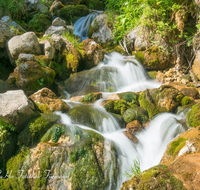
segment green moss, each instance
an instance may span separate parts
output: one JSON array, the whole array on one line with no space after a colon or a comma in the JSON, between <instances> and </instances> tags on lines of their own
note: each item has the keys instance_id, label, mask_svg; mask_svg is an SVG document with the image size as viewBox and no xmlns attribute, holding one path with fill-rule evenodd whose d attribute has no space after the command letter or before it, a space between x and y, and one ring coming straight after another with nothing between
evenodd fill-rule
<instances>
[{"instance_id":1,"label":"green moss","mask_svg":"<svg viewBox=\"0 0 200 190\"><path fill-rule=\"evenodd\" d=\"M77 69L79 65L79 62L75 55L74 55L70 53L71 54L69 54L66 56L67 66L68 69L72 69L72 72L77 72Z\"/></svg>"},{"instance_id":2,"label":"green moss","mask_svg":"<svg viewBox=\"0 0 200 190\"><path fill-rule=\"evenodd\" d=\"M28 26L28 30L35 32L37 33L35 34L39 34L45 32L50 25L51 27L51 15L49 14L37 14L29 21Z\"/></svg>"},{"instance_id":3,"label":"green moss","mask_svg":"<svg viewBox=\"0 0 200 190\"><path fill-rule=\"evenodd\" d=\"M101 98L102 98L102 94L101 93L93 94L95 93L91 93L85 96L81 99L81 102L86 103L93 103L97 100Z\"/></svg>"},{"instance_id":4,"label":"green moss","mask_svg":"<svg viewBox=\"0 0 200 190\"><path fill-rule=\"evenodd\" d=\"M38 55L40 56L35 56L35 60L43 67L48 67L50 63L51 60L49 60L51 59L44 55Z\"/></svg>"},{"instance_id":5,"label":"green moss","mask_svg":"<svg viewBox=\"0 0 200 190\"><path fill-rule=\"evenodd\" d=\"M75 5L69 5L69 6L61 8L59 11L58 16L66 21L66 24L69 25L73 23L78 19L83 16L85 16L90 13L89 12L88 8L84 5L79 5L73 6Z\"/></svg>"},{"instance_id":6,"label":"green moss","mask_svg":"<svg viewBox=\"0 0 200 190\"><path fill-rule=\"evenodd\" d=\"M127 181L122 184L121 190L126 190L130 187L132 187L134 189L143 190L154 189L158 190L167 189L170 187L172 189L182 190L186 190L184 187L182 182L173 176L169 171L167 167L167 166L162 165L158 165L142 172L141 174L133 176L130 180Z\"/></svg>"},{"instance_id":7,"label":"green moss","mask_svg":"<svg viewBox=\"0 0 200 190\"><path fill-rule=\"evenodd\" d=\"M125 113L124 114L124 120L127 124L128 123L134 120L138 120L141 124L148 122L148 117L147 112L144 108L135 106L135 107L127 109Z\"/></svg>"},{"instance_id":8,"label":"green moss","mask_svg":"<svg viewBox=\"0 0 200 190\"><path fill-rule=\"evenodd\" d=\"M119 100L114 101L114 113L123 115L126 109L129 107L125 100L123 100L119 99Z\"/></svg>"},{"instance_id":9,"label":"green moss","mask_svg":"<svg viewBox=\"0 0 200 190\"><path fill-rule=\"evenodd\" d=\"M156 71L149 71L148 73L147 71L148 76L152 79L155 80L156 78L156 76L158 72Z\"/></svg>"},{"instance_id":10,"label":"green moss","mask_svg":"<svg viewBox=\"0 0 200 190\"><path fill-rule=\"evenodd\" d=\"M26 147L22 147L19 153L15 156L10 159L7 163L7 171L11 172L11 171L13 172L9 174L14 177L8 178L9 180L9 182L13 190L14 189L18 190L21 189L27 189L31 187L27 184L27 178L23 178L25 175L28 169L27 167L23 167L23 173L19 171L21 170L24 163L27 158L27 156L30 156L30 152L28 148Z\"/></svg>"},{"instance_id":11,"label":"green moss","mask_svg":"<svg viewBox=\"0 0 200 190\"><path fill-rule=\"evenodd\" d=\"M190 104L192 100L191 99L189 96L185 96L182 100L181 105L182 103L182 107L183 106Z\"/></svg>"},{"instance_id":12,"label":"green moss","mask_svg":"<svg viewBox=\"0 0 200 190\"><path fill-rule=\"evenodd\" d=\"M189 127L196 127L200 125L200 111L199 113L200 107L200 103L197 104L192 106L192 109L188 112L186 116L187 124Z\"/></svg>"},{"instance_id":13,"label":"green moss","mask_svg":"<svg viewBox=\"0 0 200 190\"><path fill-rule=\"evenodd\" d=\"M41 114L41 116L29 122L30 123L26 126L25 130L20 133L18 139L18 143L21 147L23 145L27 146L30 146L34 144L39 141L41 137L45 134L47 130L55 124L60 118L60 116L52 114Z\"/></svg>"},{"instance_id":14,"label":"green moss","mask_svg":"<svg viewBox=\"0 0 200 190\"><path fill-rule=\"evenodd\" d=\"M127 92L123 93L117 94L120 98L121 99L126 100L124 101L130 102L134 104L137 104L138 102L138 95L136 93L132 92Z\"/></svg>"},{"instance_id":15,"label":"green moss","mask_svg":"<svg viewBox=\"0 0 200 190\"><path fill-rule=\"evenodd\" d=\"M151 96L150 98L147 90L143 92L142 93L139 98L140 104L140 106L146 109L148 113L150 119L151 119L156 115L160 113L160 112L155 104L151 99Z\"/></svg>"},{"instance_id":16,"label":"green moss","mask_svg":"<svg viewBox=\"0 0 200 190\"><path fill-rule=\"evenodd\" d=\"M94 26L91 25L87 35L89 39L90 38L91 38L93 33L97 32L99 29L98 23L95 19Z\"/></svg>"},{"instance_id":17,"label":"green moss","mask_svg":"<svg viewBox=\"0 0 200 190\"><path fill-rule=\"evenodd\" d=\"M179 153L180 150L185 146L187 139L180 137L178 139L172 142L167 152L168 155L174 156Z\"/></svg>"},{"instance_id":18,"label":"green moss","mask_svg":"<svg viewBox=\"0 0 200 190\"><path fill-rule=\"evenodd\" d=\"M142 51L140 51L135 54L136 59L142 63L144 62L144 56Z\"/></svg>"}]
</instances>

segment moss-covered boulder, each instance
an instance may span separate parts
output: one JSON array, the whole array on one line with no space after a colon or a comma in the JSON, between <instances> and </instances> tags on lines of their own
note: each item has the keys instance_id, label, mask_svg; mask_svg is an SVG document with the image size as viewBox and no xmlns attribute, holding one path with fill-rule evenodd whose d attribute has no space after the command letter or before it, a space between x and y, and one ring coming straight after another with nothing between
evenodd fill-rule
<instances>
[{"instance_id":1,"label":"moss-covered boulder","mask_svg":"<svg viewBox=\"0 0 200 190\"><path fill-rule=\"evenodd\" d=\"M9 160L7 164L7 170L12 171L12 176L17 178L9 178L0 182L0 185L8 187L9 185L13 189L19 190L24 188L35 189L47 189L51 188L53 183L54 188L59 189L59 188L76 190L77 189L96 189L103 190L110 184L112 189L116 189L117 167L116 151L112 142L106 140L99 134L92 131L83 130L75 126L66 126L58 124L48 130L47 133L50 138L46 138L46 142L40 143L33 149L22 148L21 150L17 155ZM17 172L23 168L22 176L27 176L25 175L33 176L32 178L20 177L22 178L16 177L20 174ZM53 144L53 138L57 138L57 142ZM59 128L61 132L57 133Z\"/></svg>"},{"instance_id":2,"label":"moss-covered boulder","mask_svg":"<svg viewBox=\"0 0 200 190\"><path fill-rule=\"evenodd\" d=\"M102 98L102 93L98 92L100 93L91 93L83 97L81 100L82 103L93 103L97 100Z\"/></svg>"},{"instance_id":3,"label":"moss-covered boulder","mask_svg":"<svg viewBox=\"0 0 200 190\"><path fill-rule=\"evenodd\" d=\"M29 95L35 92L44 87L51 87L52 83L53 84L55 76L55 71L48 67L45 68L41 66L36 62L32 61L29 61L19 65L15 68L14 73L12 73L8 79L8 81L13 80L13 75L14 77L16 86L20 89L22 89Z\"/></svg>"},{"instance_id":4,"label":"moss-covered boulder","mask_svg":"<svg viewBox=\"0 0 200 190\"><path fill-rule=\"evenodd\" d=\"M182 106L189 105L192 101L190 97L189 96L185 96L182 100L181 102Z\"/></svg>"},{"instance_id":5,"label":"moss-covered boulder","mask_svg":"<svg viewBox=\"0 0 200 190\"><path fill-rule=\"evenodd\" d=\"M97 130L100 129L100 131L102 126L103 120L104 119L108 119L108 115L104 112L100 110L96 109L92 106L86 105L82 105L72 108L68 113L69 117L71 118L73 123L84 125Z\"/></svg>"},{"instance_id":6,"label":"moss-covered boulder","mask_svg":"<svg viewBox=\"0 0 200 190\"><path fill-rule=\"evenodd\" d=\"M67 25L71 25L72 24L81 17L86 15L90 13L89 12L88 8L84 5L69 5L65 7L64 7L59 10L58 15L59 17L65 20Z\"/></svg>"},{"instance_id":7,"label":"moss-covered boulder","mask_svg":"<svg viewBox=\"0 0 200 190\"><path fill-rule=\"evenodd\" d=\"M85 69L89 69L97 65L103 60L104 56L105 53L101 47L101 46L91 39L87 39L85 40L80 44L83 48L83 49L86 53L85 57L84 57L83 61L85 65Z\"/></svg>"},{"instance_id":8,"label":"moss-covered boulder","mask_svg":"<svg viewBox=\"0 0 200 190\"><path fill-rule=\"evenodd\" d=\"M49 14L41 14L37 13L39 14L35 14L31 20L29 21L28 26L28 30L31 31L36 32L34 33L38 34L42 35L47 29L47 28L51 26L51 15Z\"/></svg>"},{"instance_id":9,"label":"moss-covered boulder","mask_svg":"<svg viewBox=\"0 0 200 190\"><path fill-rule=\"evenodd\" d=\"M144 108L135 106L135 107L130 108L126 110L123 117L124 117L124 121L127 123L129 123L135 120L138 120L140 123L141 124L148 122L149 118L148 120L148 115L146 110Z\"/></svg>"},{"instance_id":10,"label":"moss-covered boulder","mask_svg":"<svg viewBox=\"0 0 200 190\"><path fill-rule=\"evenodd\" d=\"M190 127L196 127L200 125L200 111L199 113L200 107L200 103L193 105L191 110L187 113L186 119L187 121L187 125Z\"/></svg>"},{"instance_id":11,"label":"moss-covered boulder","mask_svg":"<svg viewBox=\"0 0 200 190\"><path fill-rule=\"evenodd\" d=\"M122 188L121 186L120 190L129 190L130 188L133 189L152 189L161 190L166 189L168 190L173 189L186 190L186 189L181 181L173 176L169 171L167 167L168 166L161 165L159 165L146 170L140 174L134 176L129 180L125 182L122 183Z\"/></svg>"},{"instance_id":12,"label":"moss-covered boulder","mask_svg":"<svg viewBox=\"0 0 200 190\"><path fill-rule=\"evenodd\" d=\"M184 96L183 94L173 87L165 85L164 85L159 88L153 89L148 89L142 92L139 98L140 106L146 109L148 113L150 119L154 117L156 115L163 112L174 112L176 108L180 105L181 101Z\"/></svg>"},{"instance_id":13,"label":"moss-covered boulder","mask_svg":"<svg viewBox=\"0 0 200 190\"><path fill-rule=\"evenodd\" d=\"M136 53L136 59L138 59L146 69L161 70L162 70L168 67L170 62L169 63L169 59L166 53L167 52L163 52L156 46L154 46L144 51L140 51Z\"/></svg>"},{"instance_id":14,"label":"moss-covered boulder","mask_svg":"<svg viewBox=\"0 0 200 190\"><path fill-rule=\"evenodd\" d=\"M88 94L92 92L112 92L116 90L117 89L116 86L115 82L112 77L112 74L117 72L117 70L113 68L109 67L103 67L100 69L95 69L78 72L78 73L71 75L69 79L65 80L65 83L64 81L66 91L73 95L74 96L80 95L84 95Z\"/></svg>"},{"instance_id":15,"label":"moss-covered boulder","mask_svg":"<svg viewBox=\"0 0 200 190\"><path fill-rule=\"evenodd\" d=\"M44 88L31 95L29 98L34 101L34 102L43 113L52 113L54 111L68 112L69 110L69 106L62 100L57 97L55 93L53 93L50 89L46 88Z\"/></svg>"},{"instance_id":16,"label":"moss-covered boulder","mask_svg":"<svg viewBox=\"0 0 200 190\"><path fill-rule=\"evenodd\" d=\"M124 100L130 103L135 104L137 105L138 103L138 94L133 92L123 92L125 93L120 93L116 94L120 97L119 98Z\"/></svg>"},{"instance_id":17,"label":"moss-covered boulder","mask_svg":"<svg viewBox=\"0 0 200 190\"><path fill-rule=\"evenodd\" d=\"M27 146L32 146L39 142L40 140L50 127L51 127L57 122L59 122L60 118L60 116L52 114L41 114L41 116L37 118L33 119L29 122L24 130L19 134L18 139L18 143L20 146L24 146L29 147Z\"/></svg>"}]
</instances>

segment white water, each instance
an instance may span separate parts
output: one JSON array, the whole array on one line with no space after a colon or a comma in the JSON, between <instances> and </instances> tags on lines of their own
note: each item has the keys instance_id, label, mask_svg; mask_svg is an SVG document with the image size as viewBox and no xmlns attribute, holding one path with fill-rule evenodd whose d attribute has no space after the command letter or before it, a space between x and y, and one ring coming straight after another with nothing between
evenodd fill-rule
<instances>
[{"instance_id":1,"label":"white water","mask_svg":"<svg viewBox=\"0 0 200 190\"><path fill-rule=\"evenodd\" d=\"M178 121L181 117L173 114L167 113L163 113L159 115L152 120L147 128L135 136L138 138L138 142L139 143L135 144L126 137L123 133L124 129L120 128L119 124L114 117L110 114L102 107L100 105L101 99L93 106L94 111L98 111L100 113L104 113L107 117L102 119L101 126L98 126L97 131L86 126L78 125L81 128L95 131L103 136L107 139L111 140L115 143L118 156L119 173L117 183L117 190L120 189L121 185L128 178L123 174L126 172L130 172L130 168L133 164L133 159L139 158L140 162L141 171L145 170L153 166L158 165L164 153L169 142L173 140L177 135L184 131L183 127ZM113 53L106 56L106 60L92 70L99 69L102 71L101 76L105 73L102 68L108 67L117 72L109 72L108 78L112 79L115 85L114 87L117 92L123 92L130 91L137 92L149 88L157 88L161 85L150 80L149 80L142 65L132 57L124 57L117 53ZM66 115L60 114L63 120L63 123L72 125L70 118ZM100 76L99 83L106 86L106 82ZM70 107L76 106L80 106L80 103L76 104L70 103ZM112 93L103 93L104 98ZM110 190L111 188L111 183L108 188Z\"/></svg>"},{"instance_id":2,"label":"white water","mask_svg":"<svg viewBox=\"0 0 200 190\"><path fill-rule=\"evenodd\" d=\"M87 33L88 33L90 26L90 25L92 22L96 17L97 15L98 17L99 12L94 12L92 13L91 13L86 16L82 17L75 22L73 26L74 26L75 30L74 28L74 34L79 36L81 38L80 41L81 42L86 39L88 39Z\"/></svg>"}]
</instances>

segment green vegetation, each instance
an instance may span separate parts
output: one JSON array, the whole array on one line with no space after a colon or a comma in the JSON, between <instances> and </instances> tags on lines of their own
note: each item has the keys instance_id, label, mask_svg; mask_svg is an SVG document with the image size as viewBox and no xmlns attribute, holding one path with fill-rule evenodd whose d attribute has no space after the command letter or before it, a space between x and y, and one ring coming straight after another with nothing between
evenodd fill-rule
<instances>
[{"instance_id":1,"label":"green vegetation","mask_svg":"<svg viewBox=\"0 0 200 190\"><path fill-rule=\"evenodd\" d=\"M185 96L182 100L181 102L182 106L184 106L190 104L192 100L191 99L189 96Z\"/></svg>"},{"instance_id":2,"label":"green vegetation","mask_svg":"<svg viewBox=\"0 0 200 190\"><path fill-rule=\"evenodd\" d=\"M94 94L96 93L91 93L85 96L81 99L81 102L86 103L94 103L94 102L102 97L102 95L103 94L99 93Z\"/></svg>"},{"instance_id":3,"label":"green vegetation","mask_svg":"<svg viewBox=\"0 0 200 190\"><path fill-rule=\"evenodd\" d=\"M114 33L115 41L121 40L127 32L136 27L140 25L146 27L147 27L155 33L160 34L163 38L167 38L172 44L178 42L178 39L183 38L189 39L193 34L194 36L195 31L188 22L186 27L178 23L184 22L191 16L194 16L195 14L196 7L194 2L185 0L132 0L128 1L124 0L107 0L107 4L106 4L108 11L114 11L117 16L114 25ZM180 18L180 22L175 22L175 15ZM151 35L149 40L151 41Z\"/></svg>"},{"instance_id":4,"label":"green vegetation","mask_svg":"<svg viewBox=\"0 0 200 190\"><path fill-rule=\"evenodd\" d=\"M167 151L167 154L172 156L176 156L174 155L178 154L179 151L185 146L187 139L180 137L179 138L171 143L170 147Z\"/></svg>"},{"instance_id":5,"label":"green vegetation","mask_svg":"<svg viewBox=\"0 0 200 190\"><path fill-rule=\"evenodd\" d=\"M53 128L53 136L52 141L55 143L59 140L60 136L64 133L63 128L58 125L55 125Z\"/></svg>"},{"instance_id":6,"label":"green vegetation","mask_svg":"<svg viewBox=\"0 0 200 190\"><path fill-rule=\"evenodd\" d=\"M141 173L140 166L140 161L138 157L137 158L133 160L133 166L131 166L131 173L125 172L125 175L130 178L133 176L134 176Z\"/></svg>"},{"instance_id":7,"label":"green vegetation","mask_svg":"<svg viewBox=\"0 0 200 190\"><path fill-rule=\"evenodd\" d=\"M10 132L15 130L15 129L14 125L13 127L12 124L4 122L4 121L0 119L0 156L3 152L4 150L4 146L5 148L6 144L10 144L9 137L11 134Z\"/></svg>"},{"instance_id":8,"label":"green vegetation","mask_svg":"<svg viewBox=\"0 0 200 190\"><path fill-rule=\"evenodd\" d=\"M64 37L73 44L76 49L79 49L80 47L79 41L80 41L79 37L74 35L75 34L72 34L68 31L67 31L61 35Z\"/></svg>"},{"instance_id":9,"label":"green vegetation","mask_svg":"<svg viewBox=\"0 0 200 190\"><path fill-rule=\"evenodd\" d=\"M200 107L200 103L193 105L191 110L188 112L186 116L187 124L189 127L196 127L200 125L200 111L199 113Z\"/></svg>"}]
</instances>

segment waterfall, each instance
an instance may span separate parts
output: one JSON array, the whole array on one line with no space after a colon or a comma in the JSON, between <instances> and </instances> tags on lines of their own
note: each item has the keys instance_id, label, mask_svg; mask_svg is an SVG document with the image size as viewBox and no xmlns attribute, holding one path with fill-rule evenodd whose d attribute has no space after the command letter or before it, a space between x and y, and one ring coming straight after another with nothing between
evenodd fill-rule
<instances>
[{"instance_id":1,"label":"waterfall","mask_svg":"<svg viewBox=\"0 0 200 190\"><path fill-rule=\"evenodd\" d=\"M92 22L96 17L97 16L102 12L100 11L97 11L93 12L89 14L86 16L82 17L75 22L73 26L74 26L75 30L74 28L74 34L77 35L81 38L80 41L81 42L86 39L88 39L87 33L88 33L90 26L90 25Z\"/></svg>"},{"instance_id":2,"label":"waterfall","mask_svg":"<svg viewBox=\"0 0 200 190\"><path fill-rule=\"evenodd\" d=\"M87 126L80 124L80 121L73 123L66 114L56 113L61 116L64 124L76 125L83 129L92 130L102 135L105 139L114 142L117 152L119 171L117 182L117 190L119 190L123 182L129 178L123 173L127 172L130 173L130 168L133 164L134 159L138 158L140 161L141 172L159 163L165 151L168 144L179 134L185 130L177 120L183 119L181 117L170 113L163 113L155 117L150 123L146 129L136 135L139 143L136 144L129 140L123 133L126 129L121 129L121 127L115 118L102 107L100 105L101 100L93 105L83 105L86 106L90 106L94 111L99 113L97 120L101 122L93 129ZM160 84L153 82L148 78L144 68L142 66L133 56L125 57L117 53L112 53L105 56L105 60L97 66L89 71L92 75L93 71L98 71L99 75L95 75L101 88L99 88L103 91L103 99L112 93L104 92L108 86L107 82L112 83L112 86L116 92L124 92L129 91L136 92L144 90L148 88L158 88ZM80 103L73 103L68 100L67 102L72 109L78 106L84 106ZM84 89L87 81L80 80L84 83L79 84L83 90ZM110 179L110 184L107 189L112 190L112 184L113 180ZM105 72L107 73L105 78Z\"/></svg>"}]
</instances>

